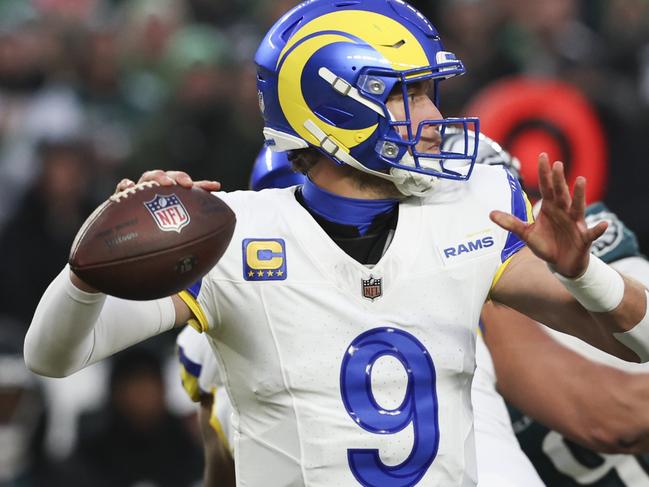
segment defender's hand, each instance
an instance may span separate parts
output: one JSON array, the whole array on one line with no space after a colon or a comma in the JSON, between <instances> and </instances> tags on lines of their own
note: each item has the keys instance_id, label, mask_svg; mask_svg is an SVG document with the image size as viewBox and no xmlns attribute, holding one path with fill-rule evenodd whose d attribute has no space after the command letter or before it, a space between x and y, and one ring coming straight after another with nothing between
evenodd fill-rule
<instances>
[{"instance_id":1,"label":"defender's hand","mask_svg":"<svg viewBox=\"0 0 649 487\"><path fill-rule=\"evenodd\" d=\"M565 177L563 163L556 161L551 169L547 154L542 153L538 160L539 185L542 201L540 212L535 222L530 224L525 223L512 215L498 211L491 212L490 217L496 224L513 233L523 240L534 254L545 261L558 273L569 278L579 277L586 270L589 260L591 244L605 232L608 224L602 221L589 230L585 221L585 178L579 176L575 183L573 195L571 196Z\"/></svg>"},{"instance_id":2,"label":"defender's hand","mask_svg":"<svg viewBox=\"0 0 649 487\"><path fill-rule=\"evenodd\" d=\"M173 171L154 170L143 173L138 182L155 181L162 186L168 186L179 185L183 187L190 188L194 185L207 191L217 191L221 188L221 184L216 181L203 180L199 181L193 181L187 173L180 171ZM129 179L123 179L118 184L116 188L116 192L120 192L136 185L136 183Z\"/></svg>"}]
</instances>

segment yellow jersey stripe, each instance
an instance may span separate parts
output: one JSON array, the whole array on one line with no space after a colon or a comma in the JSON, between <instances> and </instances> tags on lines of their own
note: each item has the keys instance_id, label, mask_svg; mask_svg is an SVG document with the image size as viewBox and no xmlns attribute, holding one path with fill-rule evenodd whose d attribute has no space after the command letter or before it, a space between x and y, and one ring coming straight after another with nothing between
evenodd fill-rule
<instances>
[{"instance_id":1,"label":"yellow jersey stripe","mask_svg":"<svg viewBox=\"0 0 649 487\"><path fill-rule=\"evenodd\" d=\"M189 307L195 317L190 319L186 322L200 333L201 333L209 329L208 321L200 305L194 297L187 291L181 291L178 295L183 302Z\"/></svg>"},{"instance_id":2,"label":"yellow jersey stripe","mask_svg":"<svg viewBox=\"0 0 649 487\"><path fill-rule=\"evenodd\" d=\"M502 276L502 275L510 263L515 254L511 256L501 264L496 272L491 284L490 290L494 290L493 289L498 282Z\"/></svg>"},{"instance_id":3,"label":"yellow jersey stripe","mask_svg":"<svg viewBox=\"0 0 649 487\"><path fill-rule=\"evenodd\" d=\"M195 402L199 402L201 398L201 392L198 381L198 378L193 375L187 371L181 363L180 372L182 385L191 400Z\"/></svg>"},{"instance_id":4,"label":"yellow jersey stripe","mask_svg":"<svg viewBox=\"0 0 649 487\"><path fill-rule=\"evenodd\" d=\"M213 398L213 404L209 423L216 433L223 445L230 451L231 451L229 443L217 414L217 391L215 387L212 392Z\"/></svg>"}]
</instances>

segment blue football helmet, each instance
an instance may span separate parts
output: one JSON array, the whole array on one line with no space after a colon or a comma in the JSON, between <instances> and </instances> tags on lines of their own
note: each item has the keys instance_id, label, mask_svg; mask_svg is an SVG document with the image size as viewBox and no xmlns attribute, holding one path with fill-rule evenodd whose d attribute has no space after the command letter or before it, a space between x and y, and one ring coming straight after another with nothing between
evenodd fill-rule
<instances>
[{"instance_id":1,"label":"blue football helmet","mask_svg":"<svg viewBox=\"0 0 649 487\"><path fill-rule=\"evenodd\" d=\"M309 0L289 11L270 29L256 53L259 103L265 120L264 135L267 143L275 152L314 147L334 161L392 181L402 193L419 195L431 188L435 178L466 180L470 176L477 152L477 139L471 144L466 134L463 148L456 152L419 152L416 148L425 126L437 126L443 138L447 126L460 126L465 133L470 129L479 133L479 123L477 118L453 118L425 120L412 129L408 105L408 85L425 80L432 80L432 99L438 107L440 81L465 73L464 66L453 54L444 50L437 31L425 17L410 5L400 0ZM385 105L394 88L403 90L405 120L396 120ZM409 133L407 139L400 136L397 129L404 125Z\"/></svg>"},{"instance_id":2,"label":"blue football helmet","mask_svg":"<svg viewBox=\"0 0 649 487\"><path fill-rule=\"evenodd\" d=\"M299 185L304 182L305 176L292 170L291 165L286 152L272 152L269 147L264 146L258 155L252 169L249 185L250 189L257 191L268 188L285 188L290 186Z\"/></svg>"}]
</instances>

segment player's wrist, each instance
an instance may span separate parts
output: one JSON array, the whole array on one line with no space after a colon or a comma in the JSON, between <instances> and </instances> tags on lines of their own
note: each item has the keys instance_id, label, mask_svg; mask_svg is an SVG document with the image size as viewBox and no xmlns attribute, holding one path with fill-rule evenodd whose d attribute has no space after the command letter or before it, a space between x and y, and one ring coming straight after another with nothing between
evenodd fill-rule
<instances>
[{"instance_id":1,"label":"player's wrist","mask_svg":"<svg viewBox=\"0 0 649 487\"><path fill-rule=\"evenodd\" d=\"M584 308L591 312L599 313L612 311L619 306L623 299L625 286L622 276L596 256L591 254L585 271L575 278L566 277L552 269L554 274L564 286Z\"/></svg>"}]
</instances>

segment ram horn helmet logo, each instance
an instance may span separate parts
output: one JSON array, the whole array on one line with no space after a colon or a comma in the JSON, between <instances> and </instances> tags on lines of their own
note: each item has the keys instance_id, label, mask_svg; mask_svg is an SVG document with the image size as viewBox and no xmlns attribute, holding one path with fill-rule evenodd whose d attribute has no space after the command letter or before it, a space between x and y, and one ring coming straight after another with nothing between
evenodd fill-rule
<instances>
[{"instance_id":1,"label":"ram horn helmet logo","mask_svg":"<svg viewBox=\"0 0 649 487\"><path fill-rule=\"evenodd\" d=\"M158 195L157 193L153 199L144 203L146 207L154 219L158 227L163 231L175 231L179 233L186 226L190 223L190 216L179 198L175 194L165 195Z\"/></svg>"},{"instance_id":2,"label":"ram horn helmet logo","mask_svg":"<svg viewBox=\"0 0 649 487\"><path fill-rule=\"evenodd\" d=\"M371 274L368 279L362 279L362 296L373 301L378 298L382 296L382 278L374 278Z\"/></svg>"}]
</instances>

